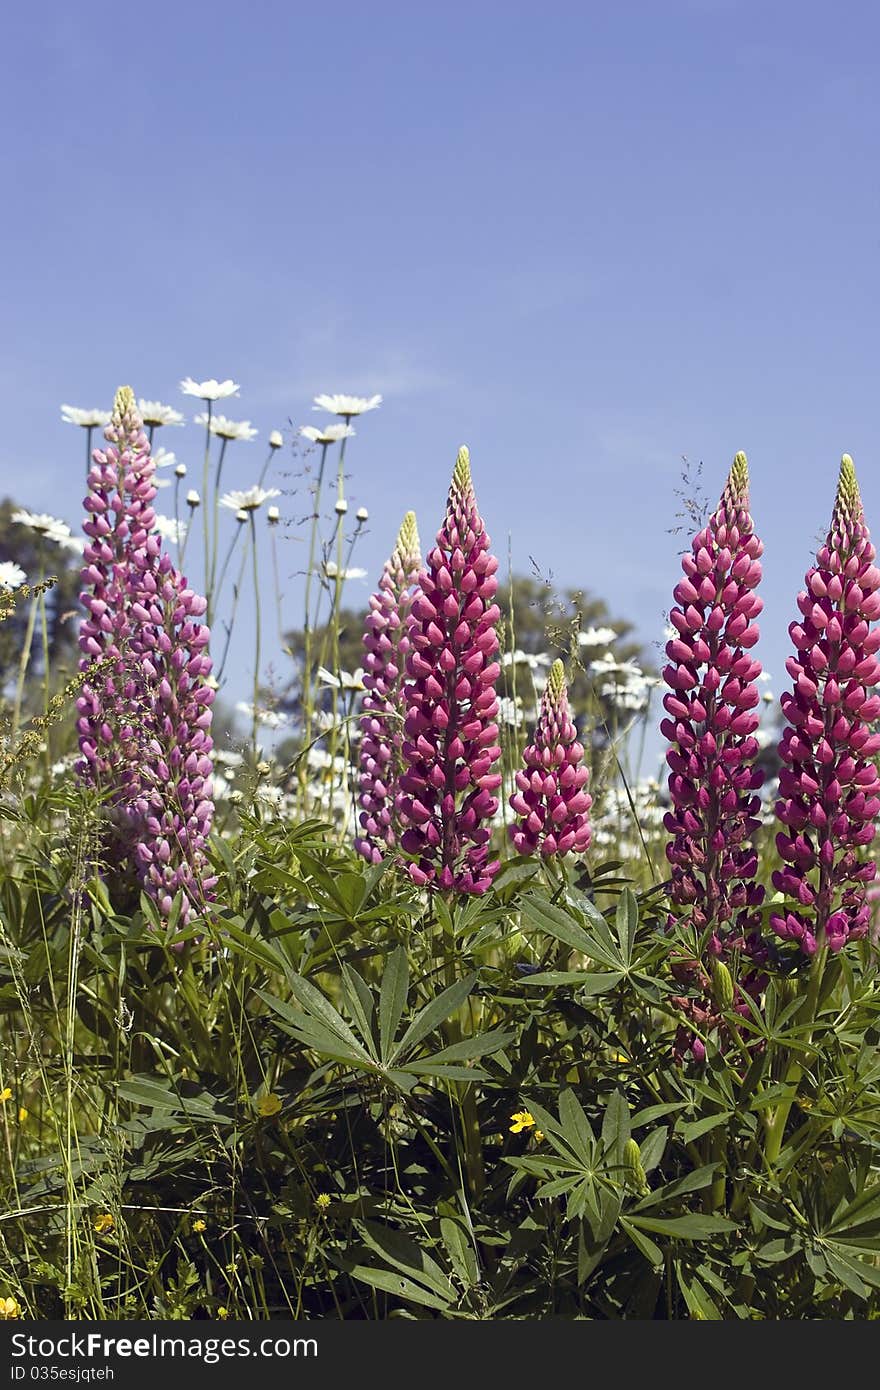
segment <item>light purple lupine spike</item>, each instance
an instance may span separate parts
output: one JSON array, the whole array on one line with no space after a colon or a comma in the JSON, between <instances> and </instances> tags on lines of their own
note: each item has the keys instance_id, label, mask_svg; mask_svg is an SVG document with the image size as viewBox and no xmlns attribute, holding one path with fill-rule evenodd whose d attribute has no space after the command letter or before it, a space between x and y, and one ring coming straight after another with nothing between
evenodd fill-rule
<instances>
[{"instance_id":1,"label":"light purple lupine spike","mask_svg":"<svg viewBox=\"0 0 880 1390\"><path fill-rule=\"evenodd\" d=\"M591 832L588 813L593 801L585 789L589 774L583 761L584 751L570 716L563 663L557 659L552 665L543 695L533 743L526 747L523 756L524 768L516 773L517 790L510 796L510 804L517 817L509 832L519 854L533 854L538 851L545 857L584 852L590 844Z\"/></svg>"},{"instance_id":2,"label":"light purple lupine spike","mask_svg":"<svg viewBox=\"0 0 880 1390\"><path fill-rule=\"evenodd\" d=\"M395 802L403 763L403 725L406 713L404 693L405 660L409 649L408 625L412 603L417 591L421 559L415 512L409 511L404 518L393 553L385 564L376 592L371 596L364 634L364 694L359 757L359 821L364 833L354 841L357 851L370 862L379 863L387 850L396 846L398 829Z\"/></svg>"},{"instance_id":3,"label":"light purple lupine spike","mask_svg":"<svg viewBox=\"0 0 880 1390\"><path fill-rule=\"evenodd\" d=\"M95 450L89 475L82 601L88 613L80 628L81 671L87 676L77 701L80 760L76 769L85 782L109 792L109 807L115 830L111 851L118 860L132 862L140 882L166 918L176 895L181 889L181 924L205 903L215 880L207 877L204 849L213 816L210 724L213 692L205 682L212 666L207 651L209 630L199 622L206 601L188 588L153 530L154 463L130 387L118 391L113 414L105 433L108 448ZM96 681L87 679L92 667L107 662Z\"/></svg>"},{"instance_id":4,"label":"light purple lupine spike","mask_svg":"<svg viewBox=\"0 0 880 1390\"><path fill-rule=\"evenodd\" d=\"M786 828L776 838L784 866L773 874L774 887L793 901L791 909L773 913L770 924L781 938L795 942L810 956L823 941L833 952L868 933L871 911L865 886L876 876L876 863L863 860L862 850L873 840L880 803L880 784L874 758L880 747L880 734L869 731L880 712L880 695L869 693L880 679L880 629L870 626L880 615L880 570L874 565L875 551L865 521L852 459L844 454L830 530L797 600L802 617L789 628L797 653L785 663L795 685L780 701L788 724L778 748L782 766L776 815Z\"/></svg>"},{"instance_id":5,"label":"light purple lupine spike","mask_svg":"<svg viewBox=\"0 0 880 1390\"><path fill-rule=\"evenodd\" d=\"M755 766L759 662L749 654L760 634L754 621L763 606L755 591L761 577L762 544L754 532L749 510L747 456L738 452L717 510L692 542L691 554L683 556L684 579L676 586L670 620L678 632L665 648L670 662L662 674L670 689L663 702L668 715L660 727L668 742L670 809L663 821L672 838L665 851L672 867L670 899L700 932L710 929L716 954L727 935L742 937L755 929L755 912L763 897L763 889L754 883L758 858L751 839L759 829L759 798L754 794L764 777Z\"/></svg>"},{"instance_id":6,"label":"light purple lupine spike","mask_svg":"<svg viewBox=\"0 0 880 1390\"><path fill-rule=\"evenodd\" d=\"M474 496L467 448L459 450L448 497L446 518L419 578L420 592L412 603L406 693L408 707L403 748L405 766L397 808L405 828L400 846L414 861L406 866L415 884L479 895L488 889L500 863L488 860L491 820L499 806L495 795L502 778L494 769L501 752L498 742L496 682L501 670L495 658L499 641L494 627L501 615L495 602L497 561L489 552L490 543Z\"/></svg>"}]
</instances>

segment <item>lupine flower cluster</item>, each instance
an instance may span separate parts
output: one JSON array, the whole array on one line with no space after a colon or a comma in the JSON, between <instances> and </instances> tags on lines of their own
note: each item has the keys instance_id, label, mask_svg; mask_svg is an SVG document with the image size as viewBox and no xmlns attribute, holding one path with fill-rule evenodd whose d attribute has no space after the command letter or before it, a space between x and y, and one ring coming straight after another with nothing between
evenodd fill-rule
<instances>
[{"instance_id":1,"label":"lupine flower cluster","mask_svg":"<svg viewBox=\"0 0 880 1390\"><path fill-rule=\"evenodd\" d=\"M361 721L359 803L362 809L358 818L364 833L354 841L357 851L370 862L379 863L385 852L397 844L395 803L403 764L403 726L406 715L404 691L404 666L409 647L408 628L411 606L417 591L421 561L415 513L406 513L394 550L385 565L376 592L371 596L363 641L365 651L363 684L366 690Z\"/></svg>"},{"instance_id":2,"label":"lupine flower cluster","mask_svg":"<svg viewBox=\"0 0 880 1390\"><path fill-rule=\"evenodd\" d=\"M164 917L170 915L176 893L181 892L181 924L203 905L215 881L205 875L204 849L213 816L211 714L213 692L205 682L211 668L208 629L200 621L206 601L187 587L155 533L153 458L130 387L118 391L111 420L105 431L106 449L95 449L89 475L82 599L87 615L80 628L81 670L86 678L77 702L80 760L76 768L85 783L110 792L109 809L114 832L109 850L119 861L128 862ZM88 676L100 662L100 674L92 681Z\"/></svg>"},{"instance_id":3,"label":"lupine flower cluster","mask_svg":"<svg viewBox=\"0 0 880 1390\"><path fill-rule=\"evenodd\" d=\"M753 838L760 827L759 789L764 775L755 767L759 663L749 654L760 634L754 621L763 606L755 591L761 577L762 544L755 534L749 512L747 459L741 452L735 458L719 506L681 561L685 576L676 587L670 621L677 634L666 644L669 663L663 674L669 690L663 701L668 717L660 724L668 744L670 809L663 821L671 836L666 851L672 870L668 896L679 914L670 916L670 927L679 919L697 929L697 957L686 953L671 962L672 974L692 992L674 1000L690 1025L680 1025L673 1050L680 1059L688 1051L701 1061L706 1049L693 1030L716 1027L720 1019L711 999L711 980L702 957L718 962L738 948L759 959L762 955L756 912L764 891L755 881L758 863ZM733 1007L748 1012L741 990L756 995L762 983L754 971L746 971L735 989Z\"/></svg>"},{"instance_id":4,"label":"lupine flower cluster","mask_svg":"<svg viewBox=\"0 0 880 1390\"><path fill-rule=\"evenodd\" d=\"M773 885L795 904L770 916L773 928L781 938L795 942L811 956L823 941L832 952L867 934L871 913L865 886L876 876L876 863L864 860L863 851L873 838L880 805L880 784L874 758L880 747L880 735L869 728L880 712L880 695L869 693L880 678L880 630L870 626L880 615L880 580L851 457L843 455L830 531L797 599L801 617L789 630L797 652L785 663L795 685L780 702L788 724L778 748L782 764L777 815L785 828L776 839L783 866L773 874Z\"/></svg>"},{"instance_id":5,"label":"lupine flower cluster","mask_svg":"<svg viewBox=\"0 0 880 1390\"><path fill-rule=\"evenodd\" d=\"M488 858L491 823L499 805L495 794L503 779L495 767L500 754L496 717L499 705L494 684L499 677L497 622L501 614L495 602L497 559L489 553L490 542L476 504L467 448L460 449L448 497L446 517L418 580L420 591L412 603L407 662L407 707L403 748L405 770L400 780L399 812L405 828L400 847L413 858L407 869L414 883L466 893L485 893L500 863Z\"/></svg>"},{"instance_id":6,"label":"lupine flower cluster","mask_svg":"<svg viewBox=\"0 0 880 1390\"><path fill-rule=\"evenodd\" d=\"M754 621L763 606L755 591L761 577L762 544L755 534L748 508L748 469L745 454L738 453L718 507L681 562L685 576L675 588L670 623L678 631L665 648L670 662L662 674L670 689L663 701L668 716L661 725L668 747L670 810L664 822L672 837L666 851L672 868L670 898L700 932L710 929L716 954L731 931L740 936L752 926L750 911L762 902L763 890L754 883L758 858L751 839L759 828L760 799L754 794L764 778L755 766L759 662L749 654L760 634Z\"/></svg>"},{"instance_id":7,"label":"lupine flower cluster","mask_svg":"<svg viewBox=\"0 0 880 1390\"><path fill-rule=\"evenodd\" d=\"M516 791L510 796L510 804L518 819L509 829L513 844L520 854L540 853L543 857L561 856L570 851L583 853L590 845L591 833L588 813L593 801L585 789L589 773L583 762L584 750L570 716L563 663L558 660L552 664L543 695L533 742L523 752L524 767L516 773Z\"/></svg>"}]
</instances>

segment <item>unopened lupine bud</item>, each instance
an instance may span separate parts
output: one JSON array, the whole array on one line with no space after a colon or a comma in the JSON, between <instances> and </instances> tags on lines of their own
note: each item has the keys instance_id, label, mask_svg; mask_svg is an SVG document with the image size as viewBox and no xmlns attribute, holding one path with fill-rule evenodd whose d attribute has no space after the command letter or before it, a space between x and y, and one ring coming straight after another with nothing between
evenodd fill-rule
<instances>
[{"instance_id":1,"label":"unopened lupine bud","mask_svg":"<svg viewBox=\"0 0 880 1390\"><path fill-rule=\"evenodd\" d=\"M563 663L557 659L552 665L543 694L534 740L523 752L524 768L516 773L516 791L510 796L510 805L518 818L509 830L517 852L531 855L538 850L545 857L585 851L590 844L591 832L588 815L593 800L585 790L589 772L583 761L584 751L570 717Z\"/></svg>"},{"instance_id":2,"label":"unopened lupine bud","mask_svg":"<svg viewBox=\"0 0 880 1390\"><path fill-rule=\"evenodd\" d=\"M628 1182L637 1192L642 1193L648 1188L646 1174L642 1164L640 1147L634 1138L629 1138L624 1145L623 1156L623 1164Z\"/></svg>"},{"instance_id":3,"label":"unopened lupine bud","mask_svg":"<svg viewBox=\"0 0 880 1390\"><path fill-rule=\"evenodd\" d=\"M406 768L400 780L399 812L406 827L400 843L412 860L407 869L416 884L466 893L483 893L488 889L500 863L488 859L491 823L499 805L495 794L500 785L496 682L500 672L496 626L501 614L495 601L497 560L489 553L490 542L474 496L468 451L463 447L459 452L448 496L446 518L419 578L421 592L413 602L407 670L407 713L403 751Z\"/></svg>"},{"instance_id":4,"label":"unopened lupine bud","mask_svg":"<svg viewBox=\"0 0 880 1390\"><path fill-rule=\"evenodd\" d=\"M356 850L371 862L378 863L385 852L396 845L398 828L395 804L402 767L403 725L406 712L404 693L405 664L409 646L408 628L410 612L417 589L421 560L415 512L406 513L393 551L383 570L376 593L371 596L363 639L365 691L359 753L359 821L363 832L355 841Z\"/></svg>"},{"instance_id":5,"label":"unopened lupine bud","mask_svg":"<svg viewBox=\"0 0 880 1390\"><path fill-rule=\"evenodd\" d=\"M713 999L720 1009L725 1011L731 1008L734 1000L734 989L733 980L727 965L720 959L714 958L711 963L710 971L712 980L712 989Z\"/></svg>"},{"instance_id":6,"label":"unopened lupine bud","mask_svg":"<svg viewBox=\"0 0 880 1390\"><path fill-rule=\"evenodd\" d=\"M773 873L773 886L789 900L784 909L771 914L771 925L780 937L797 943L808 956L823 942L833 951L867 934L871 916L866 890L876 873L876 862L865 857L880 809L880 780L874 758L880 749L880 733L871 732L880 712L880 697L872 691L880 679L880 630L871 626L880 615L880 580L851 457L843 455L831 528L797 600L801 618L789 628L796 650L786 663L794 687L780 701L788 726L777 749L782 762L776 815L785 828L776 838L783 867Z\"/></svg>"}]
</instances>

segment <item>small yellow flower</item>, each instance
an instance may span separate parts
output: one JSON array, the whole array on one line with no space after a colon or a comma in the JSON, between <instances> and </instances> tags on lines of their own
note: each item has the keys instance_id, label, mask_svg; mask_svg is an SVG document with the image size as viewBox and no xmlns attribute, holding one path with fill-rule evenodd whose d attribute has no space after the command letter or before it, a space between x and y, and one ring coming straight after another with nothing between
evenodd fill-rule
<instances>
[{"instance_id":1,"label":"small yellow flower","mask_svg":"<svg viewBox=\"0 0 880 1390\"><path fill-rule=\"evenodd\" d=\"M522 1111L512 1114L510 1118L513 1122L510 1127L510 1132L514 1133L518 1133L524 1130L535 1126L536 1121L529 1111Z\"/></svg>"},{"instance_id":2,"label":"small yellow flower","mask_svg":"<svg viewBox=\"0 0 880 1390\"><path fill-rule=\"evenodd\" d=\"M94 1222L94 1230L99 1234L107 1234L113 1230L115 1224L113 1216L106 1212L99 1215Z\"/></svg>"},{"instance_id":3,"label":"small yellow flower","mask_svg":"<svg viewBox=\"0 0 880 1390\"><path fill-rule=\"evenodd\" d=\"M315 1201L317 1207L322 1211L326 1211L331 1204L332 1199L329 1194L322 1192L317 1195Z\"/></svg>"},{"instance_id":4,"label":"small yellow flower","mask_svg":"<svg viewBox=\"0 0 880 1390\"><path fill-rule=\"evenodd\" d=\"M537 1144L543 1141L545 1137L544 1133L539 1129L535 1129L534 1134L534 1139Z\"/></svg>"},{"instance_id":5,"label":"small yellow flower","mask_svg":"<svg viewBox=\"0 0 880 1390\"><path fill-rule=\"evenodd\" d=\"M0 1320L13 1320L18 1319L21 1315L21 1307L17 1299L11 1296L9 1297L0 1297Z\"/></svg>"},{"instance_id":6,"label":"small yellow flower","mask_svg":"<svg viewBox=\"0 0 880 1390\"><path fill-rule=\"evenodd\" d=\"M620 1064L626 1065L630 1063L630 1059L623 1053L615 1053L613 1057L614 1061Z\"/></svg>"},{"instance_id":7,"label":"small yellow flower","mask_svg":"<svg viewBox=\"0 0 880 1390\"><path fill-rule=\"evenodd\" d=\"M19 1108L18 1117L19 1125L22 1125L27 1121L29 1111L23 1106Z\"/></svg>"},{"instance_id":8,"label":"small yellow flower","mask_svg":"<svg viewBox=\"0 0 880 1390\"><path fill-rule=\"evenodd\" d=\"M0 1104L4 1104L13 1097L11 1088L7 1086L0 1093Z\"/></svg>"},{"instance_id":9,"label":"small yellow flower","mask_svg":"<svg viewBox=\"0 0 880 1390\"><path fill-rule=\"evenodd\" d=\"M270 1117L275 1115L282 1109L282 1102L280 1097L273 1091L258 1098L256 1105L257 1110L260 1116L265 1117Z\"/></svg>"},{"instance_id":10,"label":"small yellow flower","mask_svg":"<svg viewBox=\"0 0 880 1390\"><path fill-rule=\"evenodd\" d=\"M221 1320L226 1320L229 1316L229 1311L227 1307L221 1305L217 1310L217 1317Z\"/></svg>"},{"instance_id":11,"label":"small yellow flower","mask_svg":"<svg viewBox=\"0 0 880 1390\"><path fill-rule=\"evenodd\" d=\"M192 1230L196 1233L203 1233L207 1227L206 1221L202 1219L198 1219L193 1222Z\"/></svg>"}]
</instances>

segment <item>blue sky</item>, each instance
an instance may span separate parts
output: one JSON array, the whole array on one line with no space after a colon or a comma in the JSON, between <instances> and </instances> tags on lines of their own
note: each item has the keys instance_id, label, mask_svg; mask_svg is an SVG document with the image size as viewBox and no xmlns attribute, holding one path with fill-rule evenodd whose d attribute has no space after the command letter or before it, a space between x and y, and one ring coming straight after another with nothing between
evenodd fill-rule
<instances>
[{"instance_id":1,"label":"blue sky","mask_svg":"<svg viewBox=\"0 0 880 1390\"><path fill-rule=\"evenodd\" d=\"M880 517L877 320L880 224L876 82L880 13L874 5L732 0L594 3L349 3L153 4L148 8L84 2L10 8L0 55L5 274L0 352L0 487L24 505L80 519L83 438L60 420L59 403L109 404L117 383L180 406L180 377L234 376L243 390L226 412L260 427L257 442L233 446L226 474L231 487L256 481L269 429L312 422L315 391L383 392L385 406L363 420L350 451L352 505L367 504L372 522L355 560L376 574L406 508L416 507L424 539L436 530L457 445L469 443L480 504L497 549L525 571L529 562L602 595L650 641L659 637L677 571L674 525L681 456L703 461L707 490L716 495L736 449L750 454L755 521L766 545L762 654L780 690L794 600L817 532L827 524L841 451L856 458L869 520ZM300 614L302 545L288 540L281 551L288 620ZM201 434L192 426L165 439L197 471ZM248 646L243 634L235 667L246 695ZM289 516L305 510L298 499L283 499Z\"/></svg>"}]
</instances>

